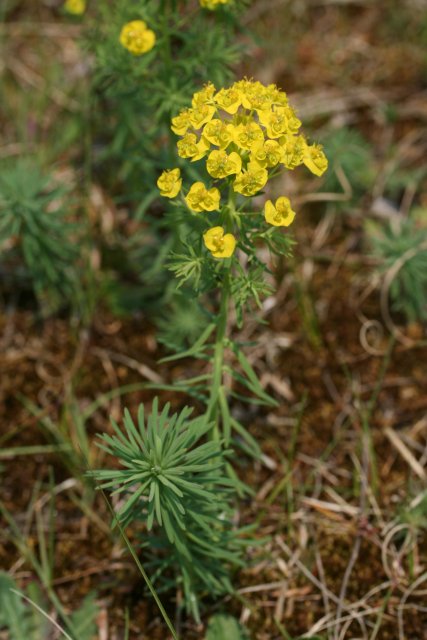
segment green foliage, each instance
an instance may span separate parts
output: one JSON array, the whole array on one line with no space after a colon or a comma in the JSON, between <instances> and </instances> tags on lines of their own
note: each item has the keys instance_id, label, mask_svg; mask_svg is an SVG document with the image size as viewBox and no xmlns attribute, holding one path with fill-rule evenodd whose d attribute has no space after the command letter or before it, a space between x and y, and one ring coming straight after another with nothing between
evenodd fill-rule
<instances>
[{"instance_id":1,"label":"green foliage","mask_svg":"<svg viewBox=\"0 0 427 640\"><path fill-rule=\"evenodd\" d=\"M261 299L271 294L273 289L270 285L266 283L264 278L265 266L256 264L249 264L245 271L240 264L236 265L236 273L233 278L231 285L231 294L236 310L236 318L238 327L241 327L243 323L243 314L248 305L254 302L260 310L262 308Z\"/></svg>"},{"instance_id":2,"label":"green foliage","mask_svg":"<svg viewBox=\"0 0 427 640\"><path fill-rule=\"evenodd\" d=\"M225 614L217 614L210 618L206 635L205 640L249 640L249 636L245 628L232 616Z\"/></svg>"},{"instance_id":3,"label":"green foliage","mask_svg":"<svg viewBox=\"0 0 427 640\"><path fill-rule=\"evenodd\" d=\"M95 603L96 595L94 592L90 592L83 601L79 609L73 612L70 616L70 620L76 640L93 640L97 637L98 629L96 621L99 611L98 605Z\"/></svg>"},{"instance_id":4,"label":"green foliage","mask_svg":"<svg viewBox=\"0 0 427 640\"><path fill-rule=\"evenodd\" d=\"M165 588L172 586L175 579L182 584L187 610L199 619L199 598L204 591L212 595L232 591L229 575L230 567L242 565L241 555L244 543L240 532L235 530L232 523L233 514L229 504L231 496L238 486L238 481L230 479L224 472L225 458L229 452L222 450L220 441L204 441L212 427L203 416L190 420L191 409L186 407L178 414L169 415L169 403L159 412L157 398L153 403L152 412L146 421L143 405L139 406L137 427L127 409L124 414L123 431L113 422L114 435L103 434L99 446L120 461L123 468L98 470L91 472L104 489L113 489L114 493L123 496L117 517L124 526L139 521L145 522L147 532L143 543L150 557L150 565L154 572L153 578Z\"/></svg>"},{"instance_id":5,"label":"green foliage","mask_svg":"<svg viewBox=\"0 0 427 640\"><path fill-rule=\"evenodd\" d=\"M46 612L48 605L39 588L35 583L29 585L24 595L28 600L28 604L18 592L18 587L12 578L5 572L0 572L0 629L5 629L9 631L11 640L38 640L49 637L53 627ZM95 593L89 593L78 610L74 611L70 616L69 625L73 630L73 640L94 640L97 634L97 626L95 621L99 610L95 602Z\"/></svg>"},{"instance_id":6,"label":"green foliage","mask_svg":"<svg viewBox=\"0 0 427 640\"><path fill-rule=\"evenodd\" d=\"M330 160L330 166L324 177L323 190L327 192L342 192L344 186L339 176L342 171L351 188L353 199L359 198L372 185L374 177L374 156L372 147L369 143L356 129L344 128L331 131L322 141L326 155Z\"/></svg>"},{"instance_id":7,"label":"green foliage","mask_svg":"<svg viewBox=\"0 0 427 640\"><path fill-rule=\"evenodd\" d=\"M171 138L170 119L183 107L188 106L189 96L209 80L220 85L232 78L231 69L241 58L241 46L236 43L235 33L239 23L228 10L211 12L198 9L193 11L183 3L164 1L148 0L137 5L124 0L113 3L102 0L96 4L97 11L85 37L85 48L94 54L95 66L93 81L99 107L95 112L95 128L103 142L96 163L109 173L110 179L126 181L134 193L141 189L140 180L143 174L146 185L154 184L157 171L173 161L169 144ZM153 49L144 55L134 56L120 44L119 37L122 26L131 20L142 19L156 35L156 43Z\"/></svg>"},{"instance_id":8,"label":"green foliage","mask_svg":"<svg viewBox=\"0 0 427 640\"><path fill-rule=\"evenodd\" d=\"M171 351L177 352L189 347L195 342L200 335L201 331L207 326L211 319L207 312L191 294L186 292L175 296L171 303L167 305L160 316L156 319L157 335L158 339L165 347Z\"/></svg>"},{"instance_id":9,"label":"green foliage","mask_svg":"<svg viewBox=\"0 0 427 640\"><path fill-rule=\"evenodd\" d=\"M393 276L389 291L394 310L403 312L408 320L425 320L427 316L427 227L418 227L411 217L397 224L388 224L383 227L373 223L366 225L375 256L380 260L380 269L382 273L393 271Z\"/></svg>"},{"instance_id":10,"label":"green foliage","mask_svg":"<svg viewBox=\"0 0 427 640\"><path fill-rule=\"evenodd\" d=\"M77 240L80 227L67 219L66 199L67 189L62 186L56 186L51 176L43 175L38 166L22 160L14 166L3 168L0 175L0 262L4 271L4 279L14 279L18 274L24 279L29 279L40 302L54 308L65 302L69 303L77 296L76 262L79 256Z\"/></svg>"},{"instance_id":11,"label":"green foliage","mask_svg":"<svg viewBox=\"0 0 427 640\"><path fill-rule=\"evenodd\" d=\"M17 590L17 586L12 578L6 572L0 572L0 629L5 628L9 631L11 640L21 640L24 638L30 640L38 640L47 636L47 632L50 626L46 618L36 611L37 610L24 604L23 599L13 591ZM32 598L39 606L43 606L43 600L40 593L36 593L34 584L32 590Z\"/></svg>"}]
</instances>

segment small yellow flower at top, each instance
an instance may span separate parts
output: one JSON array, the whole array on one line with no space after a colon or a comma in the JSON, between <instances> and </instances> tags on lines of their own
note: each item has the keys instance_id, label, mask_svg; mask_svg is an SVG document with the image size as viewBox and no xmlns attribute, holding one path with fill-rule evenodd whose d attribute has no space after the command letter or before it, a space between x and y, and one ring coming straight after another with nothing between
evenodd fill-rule
<instances>
[{"instance_id":1,"label":"small yellow flower at top","mask_svg":"<svg viewBox=\"0 0 427 640\"><path fill-rule=\"evenodd\" d=\"M275 226L289 226L293 221L296 215L291 207L290 200L286 197L282 196L277 199L275 205L269 199L265 204L264 214L266 222Z\"/></svg>"},{"instance_id":2,"label":"small yellow flower at top","mask_svg":"<svg viewBox=\"0 0 427 640\"><path fill-rule=\"evenodd\" d=\"M134 55L137 56L147 53L154 47L156 40L155 34L152 30L148 29L146 23L141 20L135 20L128 23L123 26L119 38L121 45Z\"/></svg>"},{"instance_id":3,"label":"small yellow flower at top","mask_svg":"<svg viewBox=\"0 0 427 640\"><path fill-rule=\"evenodd\" d=\"M240 92L232 87L228 89L222 89L217 93L215 97L215 101L218 107L224 111L230 114L234 115L237 111L241 104L242 97Z\"/></svg>"},{"instance_id":4,"label":"small yellow flower at top","mask_svg":"<svg viewBox=\"0 0 427 640\"><path fill-rule=\"evenodd\" d=\"M210 10L214 10L221 4L227 4L229 0L199 0L201 8L206 8Z\"/></svg>"},{"instance_id":5,"label":"small yellow flower at top","mask_svg":"<svg viewBox=\"0 0 427 640\"><path fill-rule=\"evenodd\" d=\"M312 144L314 145L306 145L304 154L303 161L309 170L317 176L321 176L326 170L328 166L328 161L324 153L321 145Z\"/></svg>"},{"instance_id":6,"label":"small yellow flower at top","mask_svg":"<svg viewBox=\"0 0 427 640\"><path fill-rule=\"evenodd\" d=\"M176 169L162 171L163 172L157 181L157 185L160 191L160 195L166 197L171 198L175 198L178 194L181 188L182 182L180 175L180 168L174 168Z\"/></svg>"},{"instance_id":7,"label":"small yellow flower at top","mask_svg":"<svg viewBox=\"0 0 427 640\"><path fill-rule=\"evenodd\" d=\"M232 233L225 234L223 227L219 226L210 229L203 234L204 243L215 258L230 258L234 252L236 245L236 240Z\"/></svg>"},{"instance_id":8,"label":"small yellow flower at top","mask_svg":"<svg viewBox=\"0 0 427 640\"><path fill-rule=\"evenodd\" d=\"M71 14L76 15L80 15L84 13L86 9L86 0L66 0L64 4L64 10Z\"/></svg>"},{"instance_id":9,"label":"small yellow flower at top","mask_svg":"<svg viewBox=\"0 0 427 640\"><path fill-rule=\"evenodd\" d=\"M199 91L193 94L192 102L192 106L195 110L199 106L212 103L213 97L216 91L216 89L213 83L209 82Z\"/></svg>"},{"instance_id":10,"label":"small yellow flower at top","mask_svg":"<svg viewBox=\"0 0 427 640\"><path fill-rule=\"evenodd\" d=\"M209 211L218 211L220 207L220 192L216 187L208 190L202 182L196 182L191 187L185 199L188 206L191 210L196 212Z\"/></svg>"}]
</instances>

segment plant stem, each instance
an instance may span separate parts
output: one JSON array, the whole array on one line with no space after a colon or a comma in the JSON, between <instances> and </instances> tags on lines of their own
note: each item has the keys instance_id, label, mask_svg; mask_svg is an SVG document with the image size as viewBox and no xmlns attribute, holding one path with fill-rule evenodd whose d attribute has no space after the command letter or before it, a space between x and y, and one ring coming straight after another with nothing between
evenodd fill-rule
<instances>
[{"instance_id":1,"label":"plant stem","mask_svg":"<svg viewBox=\"0 0 427 640\"><path fill-rule=\"evenodd\" d=\"M225 345L227 337L228 312L230 293L230 283L229 281L230 271L229 267L224 270L224 277L222 285L221 294L220 308L218 316L214 350L212 378L209 401L206 413L208 420L214 422L212 434L212 439L220 440L219 420L218 411L219 406L218 401L219 392L222 385L224 362L224 357Z\"/></svg>"}]
</instances>

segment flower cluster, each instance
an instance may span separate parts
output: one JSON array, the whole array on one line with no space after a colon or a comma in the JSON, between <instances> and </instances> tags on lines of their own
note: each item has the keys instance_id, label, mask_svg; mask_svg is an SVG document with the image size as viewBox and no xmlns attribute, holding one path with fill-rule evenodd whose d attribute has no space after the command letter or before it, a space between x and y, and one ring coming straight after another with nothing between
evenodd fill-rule
<instances>
[{"instance_id":1,"label":"flower cluster","mask_svg":"<svg viewBox=\"0 0 427 640\"><path fill-rule=\"evenodd\" d=\"M266 86L257 81L245 79L234 83L231 87L218 90L210 83L194 94L191 108L183 109L172 121L172 131L181 137L177 144L178 156L193 162L206 157L206 170L215 183L207 186L199 181L192 185L184 198L189 209L195 212L209 211L220 211L221 187L223 181L231 191L246 197L253 197L262 191L270 178L283 169L293 170L303 164L318 177L327 169L328 163L320 145L310 144L300 132L301 122L288 101L286 94L273 84ZM288 198L281 196L274 203L269 200L265 203L264 216L267 223L274 226L287 226L291 224L295 216ZM215 257L229 257L235 246L221 227L214 227L204 237L205 244ZM181 183L179 168L163 173L158 182L162 195L172 198L179 194Z\"/></svg>"},{"instance_id":2,"label":"flower cluster","mask_svg":"<svg viewBox=\"0 0 427 640\"><path fill-rule=\"evenodd\" d=\"M71 14L76 15L80 15L84 13L86 9L86 0L66 0L64 4L64 10Z\"/></svg>"},{"instance_id":3,"label":"flower cluster","mask_svg":"<svg viewBox=\"0 0 427 640\"><path fill-rule=\"evenodd\" d=\"M211 10L215 10L218 6L226 4L230 1L228 0L199 0L201 8L205 8Z\"/></svg>"},{"instance_id":4,"label":"flower cluster","mask_svg":"<svg viewBox=\"0 0 427 640\"><path fill-rule=\"evenodd\" d=\"M151 50L154 46L156 41L156 37L154 32L148 28L145 22L141 20L133 20L123 26L119 38L121 45L134 55L137 56L144 54Z\"/></svg>"}]
</instances>

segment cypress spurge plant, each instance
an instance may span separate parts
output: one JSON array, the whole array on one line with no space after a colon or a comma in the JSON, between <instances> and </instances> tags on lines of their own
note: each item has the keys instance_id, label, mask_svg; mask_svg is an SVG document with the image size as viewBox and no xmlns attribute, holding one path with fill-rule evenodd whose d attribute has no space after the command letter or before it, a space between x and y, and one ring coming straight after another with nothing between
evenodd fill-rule
<instances>
[{"instance_id":1,"label":"cypress spurge plant","mask_svg":"<svg viewBox=\"0 0 427 640\"><path fill-rule=\"evenodd\" d=\"M254 199L277 173L304 165L319 177L327 169L327 161L320 145L310 144L299 131L301 124L284 93L275 86L244 79L218 91L211 82L193 95L192 104L172 118L172 129L180 138L177 144L178 154L185 162L200 163L195 173L189 164L189 174L201 176L187 188L179 167L172 166L161 174L157 182L161 195L169 199L172 208L167 215L179 231L181 247L171 258L170 268L188 293L190 286L209 311L210 321L192 346L185 351L165 358L164 362L192 356L206 363L206 372L185 381L179 380L176 387L205 405L199 417L190 420L188 408L170 418L167 406L160 414L156 401L146 426L141 406L137 428L129 414L125 413L124 432L113 424L115 436L103 435L103 446L122 463L122 469L94 471L94 476L103 482L102 487L124 495L117 517L124 525L143 520L146 528L146 545L155 579L170 587L177 577L182 585L186 607L198 619L199 612L198 600L205 594L215 595L231 590L230 570L241 563L246 531L232 526L236 496L250 490L240 482L230 462L230 450L239 447L252 456L260 456L259 446L246 429L233 415L232 399L271 406L276 403L263 389L239 342L230 335L230 312L235 306L238 325L242 324L247 307L258 303L270 289L264 281L268 268L257 256L257 243L265 242L273 255L282 255L290 251L292 240L283 230L291 224L296 214L285 195L266 202L262 211Z\"/></svg>"},{"instance_id":2,"label":"cypress spurge plant","mask_svg":"<svg viewBox=\"0 0 427 640\"><path fill-rule=\"evenodd\" d=\"M226 374L251 394L242 399L259 404L274 404L263 390L239 343L228 335L228 320L231 307L235 307L238 324L242 324L245 308L252 303L260 306L262 297L270 290L264 279L269 267L258 259L256 248L259 242L265 242L273 255L283 255L290 251L293 241L287 233L282 233L293 221L296 214L285 194L274 201L267 200L261 212L252 199L261 193L269 181L282 172L304 165L318 177L327 169L327 160L320 145L310 144L300 132L301 123L284 93L274 85L264 86L260 82L244 79L218 91L211 82L193 95L191 107L185 109L172 119L172 129L180 138L177 144L178 156L190 162L199 164L198 171L203 178L184 188L180 167L164 170L157 182L161 195L170 199L175 208L172 214L180 222L183 251L173 258L170 267L182 282L191 283L200 295L215 290L218 296L217 307L212 307L212 323L198 341L194 349L170 358L195 355L209 359L211 364L206 387L206 418L214 423L213 434L218 439L223 438L228 446L234 430L254 452L257 448L244 428L232 415L227 398L235 396L242 400L241 394L225 387ZM226 351L233 353L238 366L227 366Z\"/></svg>"},{"instance_id":3,"label":"cypress spurge plant","mask_svg":"<svg viewBox=\"0 0 427 640\"><path fill-rule=\"evenodd\" d=\"M92 471L92 475L100 481L103 489L114 489L114 493L122 496L122 505L116 515L123 526L141 521L147 526L143 545L149 555L154 576L163 588L177 583L182 587L187 610L199 620L198 596L204 592L213 595L232 591L229 573L230 567L242 566L243 531L235 531L232 522L232 510L230 506L230 495L237 484L224 474L224 460L228 453L218 442L204 440L211 427L203 416L190 420L192 410L186 407L178 414L169 415L169 404L160 412L155 398L150 416L145 420L144 409L140 404L136 425L129 412L125 411L122 431L113 421L114 436L104 434L100 446L117 459L124 468Z\"/></svg>"}]
</instances>

